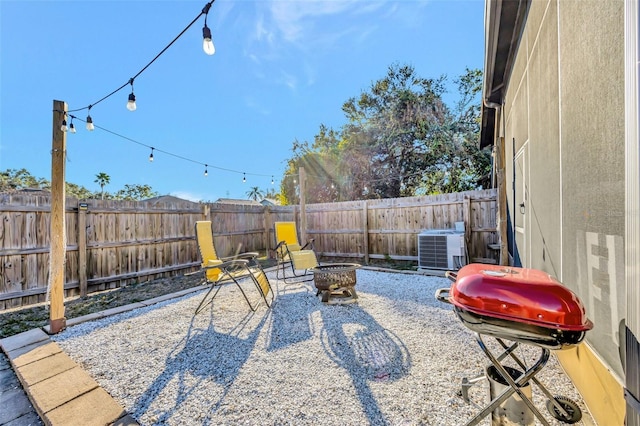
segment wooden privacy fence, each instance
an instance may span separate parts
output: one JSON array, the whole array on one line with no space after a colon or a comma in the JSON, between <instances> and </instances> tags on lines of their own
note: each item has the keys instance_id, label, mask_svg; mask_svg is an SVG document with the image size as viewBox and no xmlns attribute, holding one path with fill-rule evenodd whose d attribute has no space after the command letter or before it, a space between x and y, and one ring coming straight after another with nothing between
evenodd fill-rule
<instances>
[{"instance_id":1,"label":"wooden privacy fence","mask_svg":"<svg viewBox=\"0 0 640 426\"><path fill-rule=\"evenodd\" d=\"M490 257L487 246L497 242L496 221L496 190L486 190L429 196L319 204L308 205L306 209L307 235L313 237L316 249L322 256L349 257L362 258L366 264L371 259L382 259L389 258L395 260L418 261L418 234L425 230L455 229L455 222L463 222L465 227L465 238L470 259Z\"/></svg>"},{"instance_id":2,"label":"wooden privacy fence","mask_svg":"<svg viewBox=\"0 0 640 426\"><path fill-rule=\"evenodd\" d=\"M306 214L307 236L314 238L316 251L323 257L357 258L366 263L371 259L388 258L402 260L417 260L417 233L429 229L452 229L456 222L465 222L469 257L487 257L487 244L497 242L495 189L433 196L306 205L301 211L300 206L271 206L218 203L199 204L168 197L143 202L127 201L66 199L66 220L65 296L80 295L139 282L196 271L200 264L194 229L196 220L211 220L217 249L220 256L230 256L236 252L255 251L270 253L269 249L275 246L273 223L277 221L300 221L301 214ZM24 193L0 194L0 310L43 302L46 298L49 270L50 196Z\"/></svg>"}]
</instances>

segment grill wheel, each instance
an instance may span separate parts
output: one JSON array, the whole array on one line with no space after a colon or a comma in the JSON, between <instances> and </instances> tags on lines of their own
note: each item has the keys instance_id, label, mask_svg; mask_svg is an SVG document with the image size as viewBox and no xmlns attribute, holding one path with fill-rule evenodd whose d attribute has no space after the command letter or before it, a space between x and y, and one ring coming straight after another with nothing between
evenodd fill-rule
<instances>
[{"instance_id":1,"label":"grill wheel","mask_svg":"<svg viewBox=\"0 0 640 426\"><path fill-rule=\"evenodd\" d=\"M568 416L567 418L561 413L557 409L552 400L547 400L546 406L551 415L555 418L563 422L568 424L572 424L576 423L581 420L582 416L581 410L575 402L569 398L562 396L557 396L554 398L557 403L561 405L563 409L567 412Z\"/></svg>"}]
</instances>

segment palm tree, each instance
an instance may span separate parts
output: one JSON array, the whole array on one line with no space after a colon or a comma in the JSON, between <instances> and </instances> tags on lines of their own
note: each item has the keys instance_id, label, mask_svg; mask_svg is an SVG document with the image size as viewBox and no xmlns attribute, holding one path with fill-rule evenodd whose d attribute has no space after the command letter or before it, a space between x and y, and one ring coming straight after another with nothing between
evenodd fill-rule
<instances>
[{"instance_id":1,"label":"palm tree","mask_svg":"<svg viewBox=\"0 0 640 426\"><path fill-rule=\"evenodd\" d=\"M99 184L101 188L101 199L104 199L104 186L110 183L110 176L103 172L101 172L96 175L96 179L94 182Z\"/></svg>"},{"instance_id":2,"label":"palm tree","mask_svg":"<svg viewBox=\"0 0 640 426\"><path fill-rule=\"evenodd\" d=\"M255 187L251 187L251 188L247 193L248 198L253 200L256 201L261 198L262 198L264 194L262 190L258 189L260 188L256 186Z\"/></svg>"}]
</instances>

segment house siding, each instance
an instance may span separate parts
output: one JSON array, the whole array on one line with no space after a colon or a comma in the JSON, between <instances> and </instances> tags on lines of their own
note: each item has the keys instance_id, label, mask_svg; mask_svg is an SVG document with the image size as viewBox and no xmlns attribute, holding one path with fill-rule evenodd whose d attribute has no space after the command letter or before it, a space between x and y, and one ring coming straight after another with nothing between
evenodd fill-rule
<instances>
[{"instance_id":1,"label":"house siding","mask_svg":"<svg viewBox=\"0 0 640 426\"><path fill-rule=\"evenodd\" d=\"M506 178L509 212L516 225L525 231L515 239L523 266L544 270L557 277L582 299L596 327L587 334L586 343L575 349L559 353L558 357L585 399L598 424L624 424L623 365L624 327L620 327L626 315L624 257L625 214L624 53L624 2L620 0L545 1L533 0L504 98ZM515 175L514 187L510 182Z\"/></svg>"}]
</instances>

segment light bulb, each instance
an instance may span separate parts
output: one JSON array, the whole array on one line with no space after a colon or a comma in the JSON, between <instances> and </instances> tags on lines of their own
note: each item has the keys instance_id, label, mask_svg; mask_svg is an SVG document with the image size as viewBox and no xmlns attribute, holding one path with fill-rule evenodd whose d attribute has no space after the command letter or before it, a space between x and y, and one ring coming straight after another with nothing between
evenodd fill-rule
<instances>
[{"instance_id":1,"label":"light bulb","mask_svg":"<svg viewBox=\"0 0 640 426\"><path fill-rule=\"evenodd\" d=\"M152 148L151 153L149 157L149 162L153 162L154 160L153 152L154 148Z\"/></svg>"},{"instance_id":2,"label":"light bulb","mask_svg":"<svg viewBox=\"0 0 640 426\"><path fill-rule=\"evenodd\" d=\"M246 176L243 172L243 178L242 182L245 183L246 183Z\"/></svg>"},{"instance_id":3,"label":"light bulb","mask_svg":"<svg viewBox=\"0 0 640 426\"><path fill-rule=\"evenodd\" d=\"M76 133L76 129L73 123L74 122L71 122L69 127L69 131L72 133Z\"/></svg>"},{"instance_id":4,"label":"light bulb","mask_svg":"<svg viewBox=\"0 0 640 426\"><path fill-rule=\"evenodd\" d=\"M203 28L203 48L204 52L208 55L213 55L215 52L215 47L212 40L211 31L206 25L206 22Z\"/></svg>"},{"instance_id":5,"label":"light bulb","mask_svg":"<svg viewBox=\"0 0 640 426\"><path fill-rule=\"evenodd\" d=\"M126 105L128 110L133 111L135 111L137 107L136 104L135 100L136 100L134 93L132 92L133 93L129 94L127 105Z\"/></svg>"},{"instance_id":6,"label":"light bulb","mask_svg":"<svg viewBox=\"0 0 640 426\"><path fill-rule=\"evenodd\" d=\"M64 120L63 118L62 123L60 127L60 130L63 132L67 132L68 128L67 130L67 123L65 119Z\"/></svg>"},{"instance_id":7,"label":"light bulb","mask_svg":"<svg viewBox=\"0 0 640 426\"><path fill-rule=\"evenodd\" d=\"M89 131L93 131L95 127L94 126L92 119L90 115L88 115L86 121L86 129Z\"/></svg>"}]
</instances>

